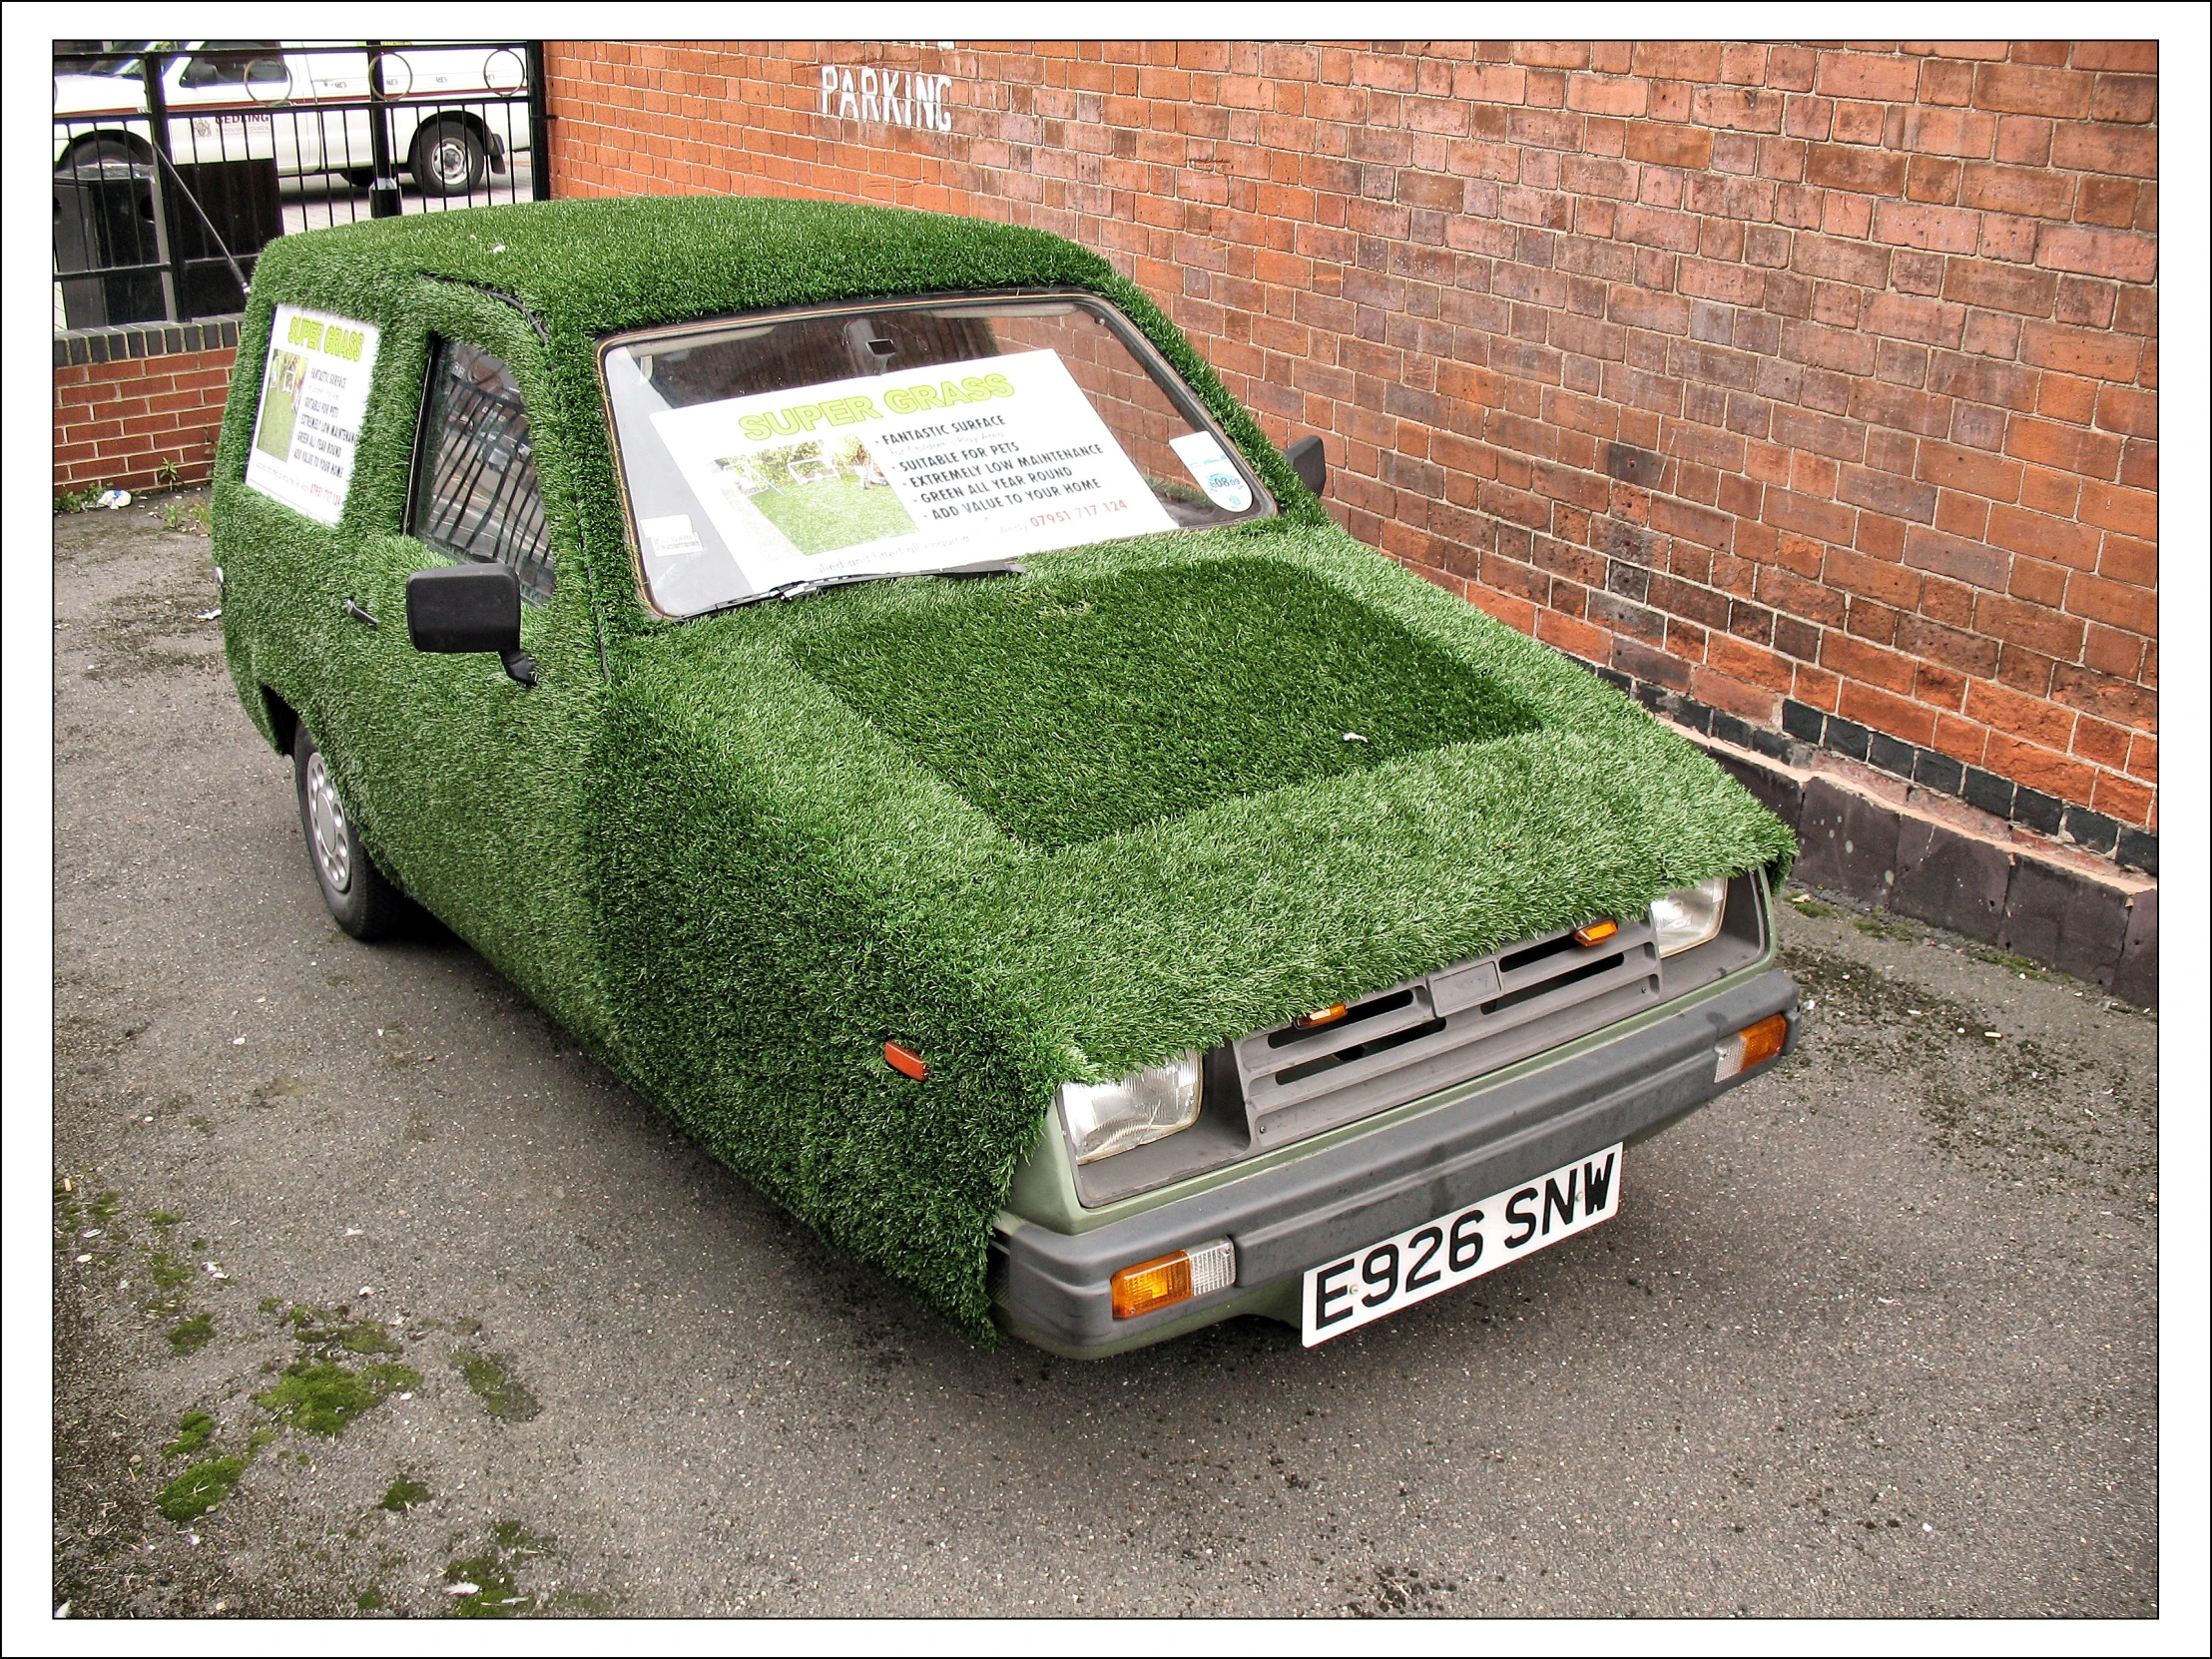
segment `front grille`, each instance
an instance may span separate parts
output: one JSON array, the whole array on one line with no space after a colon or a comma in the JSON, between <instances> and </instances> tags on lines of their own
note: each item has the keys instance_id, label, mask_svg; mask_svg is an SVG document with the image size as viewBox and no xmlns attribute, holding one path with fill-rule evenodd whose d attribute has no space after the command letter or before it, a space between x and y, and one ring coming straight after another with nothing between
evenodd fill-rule
<instances>
[{"instance_id":1,"label":"front grille","mask_svg":"<svg viewBox=\"0 0 2212 1659\"><path fill-rule=\"evenodd\" d=\"M1626 1017L1660 998L1659 959L1648 917L1639 918L1596 946L1581 946L1566 929L1389 989L1352 1006L1342 1019L1309 1031L1287 1026L1254 1034L1234 1045L1255 1151L1286 1145L1501 1068Z\"/></svg>"}]
</instances>

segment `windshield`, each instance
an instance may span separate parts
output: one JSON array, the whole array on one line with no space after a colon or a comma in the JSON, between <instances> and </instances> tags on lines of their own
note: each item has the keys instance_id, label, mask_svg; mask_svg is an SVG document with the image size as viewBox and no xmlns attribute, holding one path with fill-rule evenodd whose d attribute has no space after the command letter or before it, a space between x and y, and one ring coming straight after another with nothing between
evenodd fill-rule
<instances>
[{"instance_id":1,"label":"windshield","mask_svg":"<svg viewBox=\"0 0 2212 1659\"><path fill-rule=\"evenodd\" d=\"M1057 548L1177 528L1218 526L1272 514L1273 502L1172 369L1113 306L1090 295L1058 294L844 306L615 339L601 355L632 531L648 599L661 614L686 617L800 583L963 569Z\"/></svg>"}]
</instances>

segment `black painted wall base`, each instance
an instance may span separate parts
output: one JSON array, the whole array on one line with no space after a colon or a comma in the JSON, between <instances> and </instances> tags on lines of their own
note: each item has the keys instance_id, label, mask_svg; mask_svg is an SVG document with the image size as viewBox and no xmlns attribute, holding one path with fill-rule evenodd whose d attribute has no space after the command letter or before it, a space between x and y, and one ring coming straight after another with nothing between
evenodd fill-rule
<instances>
[{"instance_id":1,"label":"black painted wall base","mask_svg":"<svg viewBox=\"0 0 2212 1659\"><path fill-rule=\"evenodd\" d=\"M2145 1007L2158 1006L2158 888L2136 891L2081 870L1956 830L1821 777L1807 775L1743 750L1706 744L1707 752L1798 832L1801 850L1792 878L1874 906L1934 923L2105 988L2118 998Z\"/></svg>"},{"instance_id":2,"label":"black painted wall base","mask_svg":"<svg viewBox=\"0 0 2212 1659\"><path fill-rule=\"evenodd\" d=\"M1822 750L1873 767L1932 792L1958 798L1981 811L2051 837L2063 835L2086 849L2156 878L2159 872L2159 836L1929 750L1899 740L1793 700L1783 702L1783 731L1770 731L1666 687L1563 653L1665 719L1787 766L1804 766L1811 750Z\"/></svg>"}]
</instances>

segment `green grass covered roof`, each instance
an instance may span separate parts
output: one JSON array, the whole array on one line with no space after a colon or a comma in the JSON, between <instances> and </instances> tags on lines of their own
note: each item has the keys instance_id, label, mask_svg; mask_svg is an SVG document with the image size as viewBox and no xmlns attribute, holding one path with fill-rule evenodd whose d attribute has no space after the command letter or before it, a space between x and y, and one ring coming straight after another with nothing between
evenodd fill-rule
<instances>
[{"instance_id":1,"label":"green grass covered roof","mask_svg":"<svg viewBox=\"0 0 2212 1659\"><path fill-rule=\"evenodd\" d=\"M241 356L257 362L279 297L380 323L396 407L422 374L421 334L462 331L510 357L538 414L532 436L563 574L553 605L530 621L544 679L521 706L554 752L513 785L519 843L486 860L444 780L408 779L405 808L363 828L396 876L702 1140L841 1246L909 1284L972 1332L989 1329L983 1269L992 1220L1061 1080L1109 1077L1602 913L1634 913L1670 887L1791 856L1790 833L1702 754L1566 659L1401 570L1337 529L1161 312L1096 257L1045 233L897 210L691 197L560 203L419 216L282 239L262 256ZM1021 579L901 579L672 625L637 601L593 353L609 331L807 301L980 287L1085 286L1118 302L1201 392L1285 508L1275 520L1035 556ZM362 666L320 662L253 621L295 585L329 585L327 535L241 486L255 387L242 375L217 472L232 663L252 709L264 684L304 710L333 697L373 710L393 677L467 673L406 655L401 636ZM396 538L414 415L365 431L347 521L395 591L420 553ZM932 1072L917 1084L881 1063L886 1037L922 1052ZM407 755L412 732L389 711L387 748Z\"/></svg>"},{"instance_id":2,"label":"green grass covered roof","mask_svg":"<svg viewBox=\"0 0 2212 1659\"><path fill-rule=\"evenodd\" d=\"M273 244L264 256L286 280L333 272L345 283L432 275L496 289L515 296L559 334L590 336L691 317L864 295L1023 284L1089 286L1114 276L1106 261L1056 236L1019 227L908 210L776 199L696 196L570 200L363 221Z\"/></svg>"}]
</instances>

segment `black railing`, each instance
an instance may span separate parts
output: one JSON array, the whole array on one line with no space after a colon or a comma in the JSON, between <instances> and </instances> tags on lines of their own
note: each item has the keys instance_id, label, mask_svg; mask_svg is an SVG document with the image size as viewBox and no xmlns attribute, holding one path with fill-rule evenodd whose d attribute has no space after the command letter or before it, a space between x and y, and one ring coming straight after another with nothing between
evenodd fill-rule
<instances>
[{"instance_id":1,"label":"black railing","mask_svg":"<svg viewBox=\"0 0 2212 1659\"><path fill-rule=\"evenodd\" d=\"M64 42L55 53L54 269L59 328L184 319L238 311L259 251L281 234L356 220L547 197L542 49L539 42L346 43L299 46L264 41L208 42Z\"/></svg>"}]
</instances>

